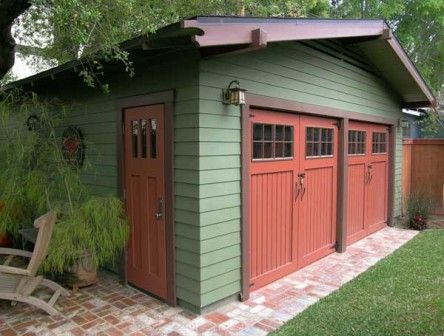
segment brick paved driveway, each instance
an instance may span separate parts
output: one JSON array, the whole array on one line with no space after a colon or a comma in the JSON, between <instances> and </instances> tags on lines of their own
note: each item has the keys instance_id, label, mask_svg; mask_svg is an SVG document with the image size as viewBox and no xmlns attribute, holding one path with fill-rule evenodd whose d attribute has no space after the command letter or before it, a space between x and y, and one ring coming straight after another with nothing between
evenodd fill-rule
<instances>
[{"instance_id":1,"label":"brick paved driveway","mask_svg":"<svg viewBox=\"0 0 444 336\"><path fill-rule=\"evenodd\" d=\"M386 228L350 246L344 254L335 253L303 269L252 293L250 300L243 302L233 302L205 315L199 316L179 308L172 308L157 300L134 289L119 285L116 276L106 273L101 274L101 280L99 284L79 291L67 299L61 298L57 305L62 314L56 317L49 317L42 312L20 303L12 309L6 301L0 301L0 335L266 335L321 298L329 294L364 271L414 237L417 232L392 228Z\"/></svg>"}]
</instances>

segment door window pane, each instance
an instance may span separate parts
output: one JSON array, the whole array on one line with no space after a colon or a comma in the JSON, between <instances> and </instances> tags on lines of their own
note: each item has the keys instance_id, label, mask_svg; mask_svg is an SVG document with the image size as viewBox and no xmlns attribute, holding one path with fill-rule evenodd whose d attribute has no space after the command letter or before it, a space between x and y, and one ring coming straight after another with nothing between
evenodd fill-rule
<instances>
[{"instance_id":1,"label":"door window pane","mask_svg":"<svg viewBox=\"0 0 444 336\"><path fill-rule=\"evenodd\" d=\"M139 121L137 120L132 120L131 123L131 135L132 141L131 139L132 156L133 158L137 158L138 156L138 152L139 132Z\"/></svg>"},{"instance_id":2,"label":"door window pane","mask_svg":"<svg viewBox=\"0 0 444 336\"><path fill-rule=\"evenodd\" d=\"M283 159L292 157L293 145L293 126L269 124L254 123L252 129L252 149L253 159Z\"/></svg>"},{"instance_id":3,"label":"door window pane","mask_svg":"<svg viewBox=\"0 0 444 336\"><path fill-rule=\"evenodd\" d=\"M263 140L267 141L271 141L273 136L273 131L272 133L273 127L273 125L264 125L264 135Z\"/></svg>"},{"instance_id":4,"label":"door window pane","mask_svg":"<svg viewBox=\"0 0 444 336\"><path fill-rule=\"evenodd\" d=\"M147 120L140 120L141 130L141 156L142 158L146 158L147 156Z\"/></svg>"},{"instance_id":5,"label":"door window pane","mask_svg":"<svg viewBox=\"0 0 444 336\"><path fill-rule=\"evenodd\" d=\"M150 119L150 158L154 159L157 158L157 119Z\"/></svg>"},{"instance_id":6,"label":"door window pane","mask_svg":"<svg viewBox=\"0 0 444 336\"><path fill-rule=\"evenodd\" d=\"M329 128L307 127L306 130L306 157L312 157L310 158L318 157L333 156L333 129Z\"/></svg>"},{"instance_id":7,"label":"door window pane","mask_svg":"<svg viewBox=\"0 0 444 336\"><path fill-rule=\"evenodd\" d=\"M372 153L386 153L387 151L387 138L386 133L380 132L373 132L372 137Z\"/></svg>"},{"instance_id":8,"label":"door window pane","mask_svg":"<svg viewBox=\"0 0 444 336\"><path fill-rule=\"evenodd\" d=\"M348 148L348 154L351 155L358 155L365 154L366 131L363 131L349 130L348 135L348 139L349 143Z\"/></svg>"},{"instance_id":9,"label":"door window pane","mask_svg":"<svg viewBox=\"0 0 444 336\"><path fill-rule=\"evenodd\" d=\"M263 124L254 124L253 127L253 140L263 140Z\"/></svg>"},{"instance_id":10,"label":"door window pane","mask_svg":"<svg viewBox=\"0 0 444 336\"><path fill-rule=\"evenodd\" d=\"M275 126L276 132L276 136L275 140L278 141L283 141L284 139L284 126L282 125L277 125Z\"/></svg>"}]
</instances>

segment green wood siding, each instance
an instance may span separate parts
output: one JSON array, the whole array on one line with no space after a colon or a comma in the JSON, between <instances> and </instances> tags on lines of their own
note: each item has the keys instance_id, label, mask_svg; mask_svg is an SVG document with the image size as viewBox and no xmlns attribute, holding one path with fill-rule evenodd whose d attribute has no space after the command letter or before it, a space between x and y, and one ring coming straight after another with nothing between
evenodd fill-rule
<instances>
[{"instance_id":1,"label":"green wood siding","mask_svg":"<svg viewBox=\"0 0 444 336\"><path fill-rule=\"evenodd\" d=\"M190 50L178 51L156 58L135 61L135 76L131 78L120 71L109 75L104 81L110 83L111 95L105 95L97 89L88 88L79 79L69 82L69 90L58 80L52 81L48 80L46 85L37 87L38 91L42 96L57 97L67 104L71 104L61 129L71 125L80 127L84 135L86 143L86 158L93 168L82 175L82 179L95 195L118 195L118 183L116 143L116 102L119 98L174 89L176 94L174 124L175 177L175 187L177 198L175 214L178 246L177 253L177 293L179 299L190 307L201 307L200 294L201 278L190 277L190 274L199 273L200 264L190 263L197 268L191 271L188 260L200 260L199 235L190 236L188 227L197 227L198 219L195 212L199 207L199 150L212 151L211 147L199 142L210 136L203 133L199 138L199 117L198 54L194 48ZM239 152L235 147L228 150L235 157L227 162L226 168L239 168L238 156ZM224 191L220 190L213 195L224 197ZM222 133L217 136L222 140L224 136L232 136L227 133ZM207 230L203 230L205 236L210 236ZM193 291L192 295L188 295L190 287Z\"/></svg>"},{"instance_id":2,"label":"green wood siding","mask_svg":"<svg viewBox=\"0 0 444 336\"><path fill-rule=\"evenodd\" d=\"M192 191L199 199L198 213L195 208L187 223L198 220L199 229L189 226L179 228L190 240L199 232L200 238L200 261L192 260L192 255L183 253L180 256L187 264L189 275L200 264L200 279L201 307L210 304L240 292L240 274L241 270L240 257L240 221L241 205L240 182L240 130L241 124L239 108L225 106L221 102L221 91L233 79L239 80L242 87L255 94L336 108L379 116L400 117L401 111L399 99L393 91L372 71L372 67L363 60L358 50L342 52L336 44L323 43L286 43L270 45L264 50L249 53L204 59L200 61L199 93L200 104L199 127L199 134L201 141L199 148L188 146L190 151L199 153L199 188ZM401 165L401 139L398 131L396 153L395 214L399 214L400 202L399 198ZM193 243L184 240L177 243L189 246ZM336 59L337 54L341 54L344 60ZM194 290L190 286L187 295ZM219 192L223 192L223 197L219 197ZM186 208L185 202L179 202ZM194 178L190 174L187 179Z\"/></svg>"}]
</instances>

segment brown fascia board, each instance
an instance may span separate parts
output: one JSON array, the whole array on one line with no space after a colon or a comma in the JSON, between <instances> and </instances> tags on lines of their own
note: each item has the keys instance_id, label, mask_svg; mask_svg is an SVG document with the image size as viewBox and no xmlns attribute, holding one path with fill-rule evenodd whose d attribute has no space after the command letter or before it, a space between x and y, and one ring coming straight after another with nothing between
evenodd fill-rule
<instances>
[{"instance_id":1,"label":"brown fascia board","mask_svg":"<svg viewBox=\"0 0 444 336\"><path fill-rule=\"evenodd\" d=\"M267 43L274 42L322 39L373 37L386 40L408 73L412 77L427 100L419 102L424 107L428 106L437 107L437 101L414 65L404 50L388 25L384 20L333 20L329 19L321 20L286 20L282 22L272 21L268 22L251 20L236 22L235 18L229 22L219 21L202 21L198 19L182 20L181 28L194 28L201 31L191 39L200 47L209 47L229 45L250 45L252 51L258 43L257 32L260 32L260 44L263 48ZM410 102L405 105L415 104L417 102Z\"/></svg>"},{"instance_id":2,"label":"brown fascia board","mask_svg":"<svg viewBox=\"0 0 444 336\"><path fill-rule=\"evenodd\" d=\"M252 32L259 29L266 33L267 42L277 42L299 40L345 38L367 36L380 36L384 33L385 25L384 21L380 20L371 20L359 21L355 20L335 22L334 20L325 20L325 22L313 21L300 21L275 23L254 22L230 23L201 22L198 20L185 20L182 24L182 28L193 28L200 29L203 33L194 36L194 40L197 45L201 47L244 44L252 44Z\"/></svg>"},{"instance_id":3,"label":"brown fascia board","mask_svg":"<svg viewBox=\"0 0 444 336\"><path fill-rule=\"evenodd\" d=\"M399 60L403 65L425 96L427 100L427 104L419 107L428 107L437 108L439 104L431 91L425 81L420 74L418 70L404 50L395 36L393 34L393 37L386 40L390 46L397 56ZM424 103L426 102L407 102L404 106L408 106L412 104Z\"/></svg>"}]
</instances>

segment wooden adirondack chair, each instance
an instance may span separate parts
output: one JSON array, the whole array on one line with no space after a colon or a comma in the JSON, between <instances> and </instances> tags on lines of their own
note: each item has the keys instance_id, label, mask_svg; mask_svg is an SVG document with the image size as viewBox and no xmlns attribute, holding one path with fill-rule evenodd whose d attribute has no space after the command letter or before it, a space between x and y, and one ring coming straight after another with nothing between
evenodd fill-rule
<instances>
[{"instance_id":1,"label":"wooden adirondack chair","mask_svg":"<svg viewBox=\"0 0 444 336\"><path fill-rule=\"evenodd\" d=\"M9 300L13 303L22 302L32 305L45 311L52 316L60 313L53 307L60 295L66 296L70 295L68 291L54 282L44 278L40 275L36 275L38 269L46 256L56 219L56 213L50 212L35 220L34 225L38 230L37 238L33 253L26 251L7 248L0 248L0 255L5 255L7 256L3 265L0 265L0 299ZM54 292L48 302L31 295L37 287L45 287ZM14 257L22 257L31 259L26 269L9 266Z\"/></svg>"}]
</instances>

